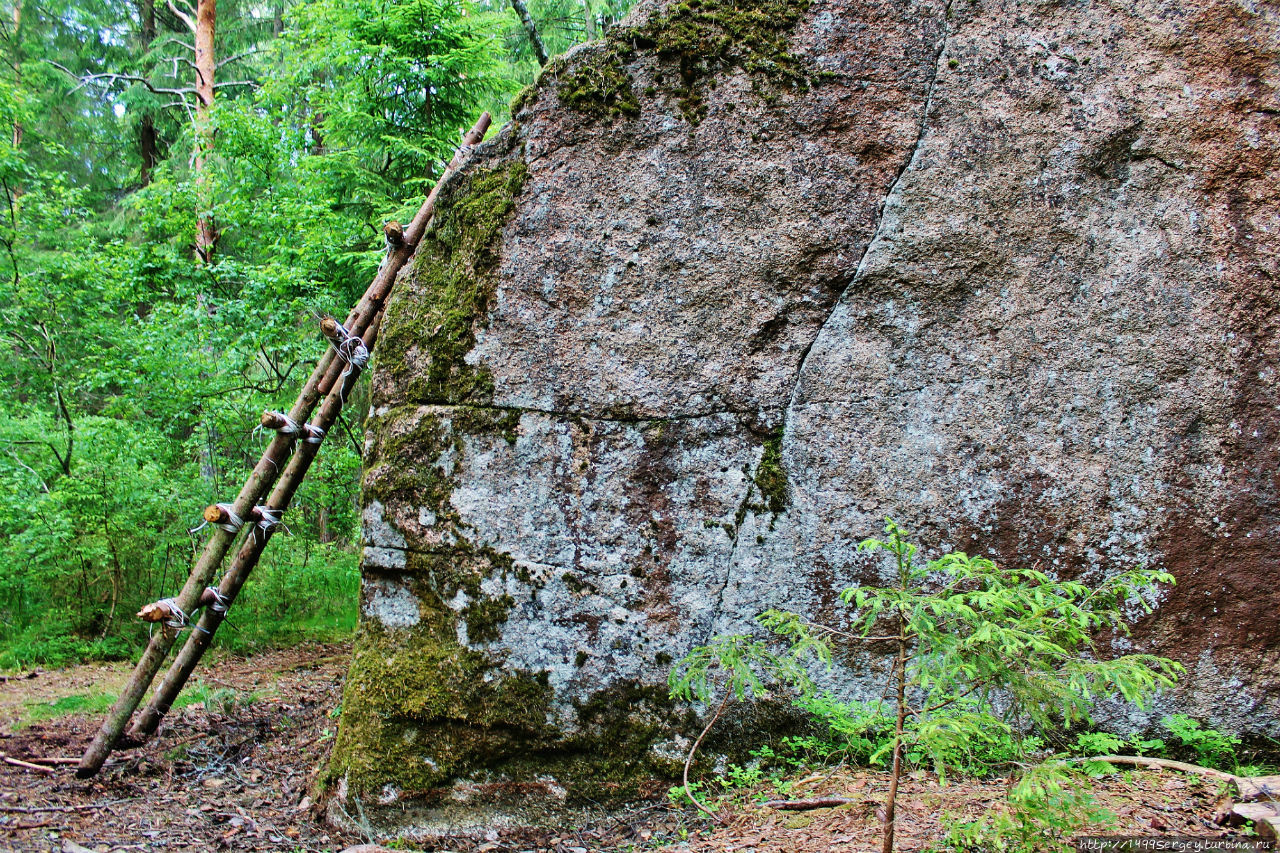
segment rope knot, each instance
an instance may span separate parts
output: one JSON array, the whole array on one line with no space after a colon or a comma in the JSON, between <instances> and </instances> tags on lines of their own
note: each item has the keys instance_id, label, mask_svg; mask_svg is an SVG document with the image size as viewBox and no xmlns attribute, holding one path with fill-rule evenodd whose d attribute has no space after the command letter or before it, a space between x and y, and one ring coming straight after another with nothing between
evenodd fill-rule
<instances>
[{"instance_id":1,"label":"rope knot","mask_svg":"<svg viewBox=\"0 0 1280 853\"><path fill-rule=\"evenodd\" d=\"M224 595L215 587L211 586L206 588L205 592L211 595L213 602L209 605L209 609L213 612L219 614L225 614L229 608L230 602L229 598Z\"/></svg>"},{"instance_id":2,"label":"rope knot","mask_svg":"<svg viewBox=\"0 0 1280 853\"><path fill-rule=\"evenodd\" d=\"M171 614L169 618L164 620L165 625L179 630L188 624L188 616L179 606L175 598L165 598L156 603L160 606L168 609Z\"/></svg>"}]
</instances>

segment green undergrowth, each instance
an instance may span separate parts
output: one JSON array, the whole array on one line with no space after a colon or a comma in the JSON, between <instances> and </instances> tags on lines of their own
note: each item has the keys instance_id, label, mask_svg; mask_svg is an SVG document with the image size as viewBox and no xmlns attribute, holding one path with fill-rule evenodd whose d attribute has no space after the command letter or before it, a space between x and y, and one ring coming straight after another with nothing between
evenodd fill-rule
<instances>
[{"instance_id":1,"label":"green undergrowth","mask_svg":"<svg viewBox=\"0 0 1280 853\"><path fill-rule=\"evenodd\" d=\"M556 67L559 99L570 108L601 118L639 116L642 107L627 65L643 52L656 55L661 63L653 89L643 92L649 99L661 92L675 99L686 120L696 125L706 113L705 98L707 89L716 86L716 76L731 68L741 68L753 76L758 93L768 101L778 88L806 89L811 79L802 61L790 51L789 36L810 6L809 0L686 0L672 4L635 27L613 29L602 46L569 67Z\"/></svg>"},{"instance_id":2,"label":"green undergrowth","mask_svg":"<svg viewBox=\"0 0 1280 853\"><path fill-rule=\"evenodd\" d=\"M44 721L72 715L94 715L103 713L111 707L117 698L115 694L104 692L88 692L69 695L47 702L29 703L25 705L23 715L16 728L21 728L36 722Z\"/></svg>"},{"instance_id":3,"label":"green undergrowth","mask_svg":"<svg viewBox=\"0 0 1280 853\"><path fill-rule=\"evenodd\" d=\"M1242 775L1262 775L1276 771L1273 765L1243 763L1254 756L1238 739L1184 715L1168 715L1151 734L1122 736L1100 731L1079 732L1070 744L1054 743L1053 734L1029 735L1008 730L973 738L943 758L912 748L903 753L907 771L917 774L937 774L941 787L965 780L1008 780L1004 798L988 805L985 812L947 815L947 834L930 848L934 853L969 851L1011 853L1070 850L1069 839L1084 830L1116 829L1118 817L1094 796L1100 779L1132 771L1130 767L1077 760L1104 753L1181 759ZM671 787L667 796L674 805L693 808L690 792L712 811L771 800L813 797L813 790L800 785L829 777L843 767L888 772L895 720L885 702L841 702L828 695L804 697L795 703L815 724L808 733L783 737L778 745L755 748L747 760L720 765L719 770L690 785ZM960 722L965 712L959 709L951 717ZM804 822L785 824L794 829Z\"/></svg>"},{"instance_id":4,"label":"green undergrowth","mask_svg":"<svg viewBox=\"0 0 1280 853\"><path fill-rule=\"evenodd\" d=\"M357 624L359 589L359 555L353 548L282 536L273 539L214 639L213 647L242 654L307 642L330 642L348 638ZM149 640L147 625L133 621L106 637L78 637L69 620L54 617L7 636L0 633L0 670L21 670L37 666L60 668L83 663L136 659Z\"/></svg>"},{"instance_id":5,"label":"green undergrowth","mask_svg":"<svg viewBox=\"0 0 1280 853\"><path fill-rule=\"evenodd\" d=\"M214 647L241 654L310 642L334 642L350 637L356 626L360 585L359 554L353 548L303 542L301 548L290 548L291 540L277 536L243 588L225 623L215 636Z\"/></svg>"}]
</instances>

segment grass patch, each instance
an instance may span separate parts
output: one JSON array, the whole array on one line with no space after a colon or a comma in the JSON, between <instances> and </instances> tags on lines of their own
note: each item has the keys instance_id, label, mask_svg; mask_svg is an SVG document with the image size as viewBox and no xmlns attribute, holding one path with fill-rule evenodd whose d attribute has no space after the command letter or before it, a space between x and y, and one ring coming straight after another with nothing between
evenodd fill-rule
<instances>
[{"instance_id":1,"label":"grass patch","mask_svg":"<svg viewBox=\"0 0 1280 853\"><path fill-rule=\"evenodd\" d=\"M49 702L28 703L22 719L14 728L22 728L33 723L77 714L90 715L103 713L109 709L118 697L114 694L104 692L75 694L59 698Z\"/></svg>"}]
</instances>

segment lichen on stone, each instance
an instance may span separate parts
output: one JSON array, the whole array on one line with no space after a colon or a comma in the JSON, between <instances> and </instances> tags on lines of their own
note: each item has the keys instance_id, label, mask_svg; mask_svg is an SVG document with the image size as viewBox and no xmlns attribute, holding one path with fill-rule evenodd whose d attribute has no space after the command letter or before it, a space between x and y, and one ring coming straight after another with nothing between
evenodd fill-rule
<instances>
[{"instance_id":1,"label":"lichen on stone","mask_svg":"<svg viewBox=\"0 0 1280 853\"><path fill-rule=\"evenodd\" d=\"M790 51L789 35L810 5L809 0L683 0L652 16L638 26L614 29L602 45L557 73L559 99L572 109L599 117L638 116L641 108L627 64L643 52L656 54L662 70L644 94L648 99L663 93L675 98L683 116L694 125L705 115L705 90L715 85L715 76L731 68L743 68L758 82L804 89L811 81L803 62Z\"/></svg>"},{"instance_id":2,"label":"lichen on stone","mask_svg":"<svg viewBox=\"0 0 1280 853\"><path fill-rule=\"evenodd\" d=\"M363 482L364 500L391 506L409 506L431 519L429 526L440 541L428 548L421 543L407 549L402 568L406 575L423 579L433 598L442 605L452 601L462 592L467 597L461 611L468 641L479 644L496 640L515 600L508 594L487 595L482 584L486 578L515 579L532 587L528 572L517 568L512 557L488 545L475 543L471 526L464 521L450 501L454 486L445 458L464 459L468 437L495 436L514 443L520 416L519 411L465 406L444 408L407 406L389 410L368 423L370 463Z\"/></svg>"}]
</instances>

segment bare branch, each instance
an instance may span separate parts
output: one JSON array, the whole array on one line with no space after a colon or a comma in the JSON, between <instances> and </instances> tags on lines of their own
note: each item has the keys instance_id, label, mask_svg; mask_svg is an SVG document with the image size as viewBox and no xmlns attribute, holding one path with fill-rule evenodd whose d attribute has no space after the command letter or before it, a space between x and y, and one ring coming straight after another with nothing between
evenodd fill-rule
<instances>
[{"instance_id":1,"label":"bare branch","mask_svg":"<svg viewBox=\"0 0 1280 853\"><path fill-rule=\"evenodd\" d=\"M219 69L225 66L255 54L261 50L257 45L236 55L221 60L216 63L215 68Z\"/></svg>"},{"instance_id":2,"label":"bare branch","mask_svg":"<svg viewBox=\"0 0 1280 853\"><path fill-rule=\"evenodd\" d=\"M251 87L257 85L254 81L225 81L223 82L216 82L214 85L215 90L219 88L230 86L249 86Z\"/></svg>"},{"instance_id":3,"label":"bare branch","mask_svg":"<svg viewBox=\"0 0 1280 853\"><path fill-rule=\"evenodd\" d=\"M137 75L117 73L92 74L81 77L69 69L52 60L45 59L45 62L79 81L78 85L71 90L73 92L85 86L102 81L109 85L115 83L122 82L139 83L155 94L182 96L195 93L195 88L189 88L176 89L156 86L145 77Z\"/></svg>"},{"instance_id":4,"label":"bare branch","mask_svg":"<svg viewBox=\"0 0 1280 853\"><path fill-rule=\"evenodd\" d=\"M190 51L194 54L195 50L194 46L185 42L178 38L173 36L171 36L152 46L152 51L171 43L176 44Z\"/></svg>"},{"instance_id":5,"label":"bare branch","mask_svg":"<svg viewBox=\"0 0 1280 853\"><path fill-rule=\"evenodd\" d=\"M177 8L172 0L166 0L167 8L187 26L194 33L198 30L195 22L190 15L184 13Z\"/></svg>"}]
</instances>

